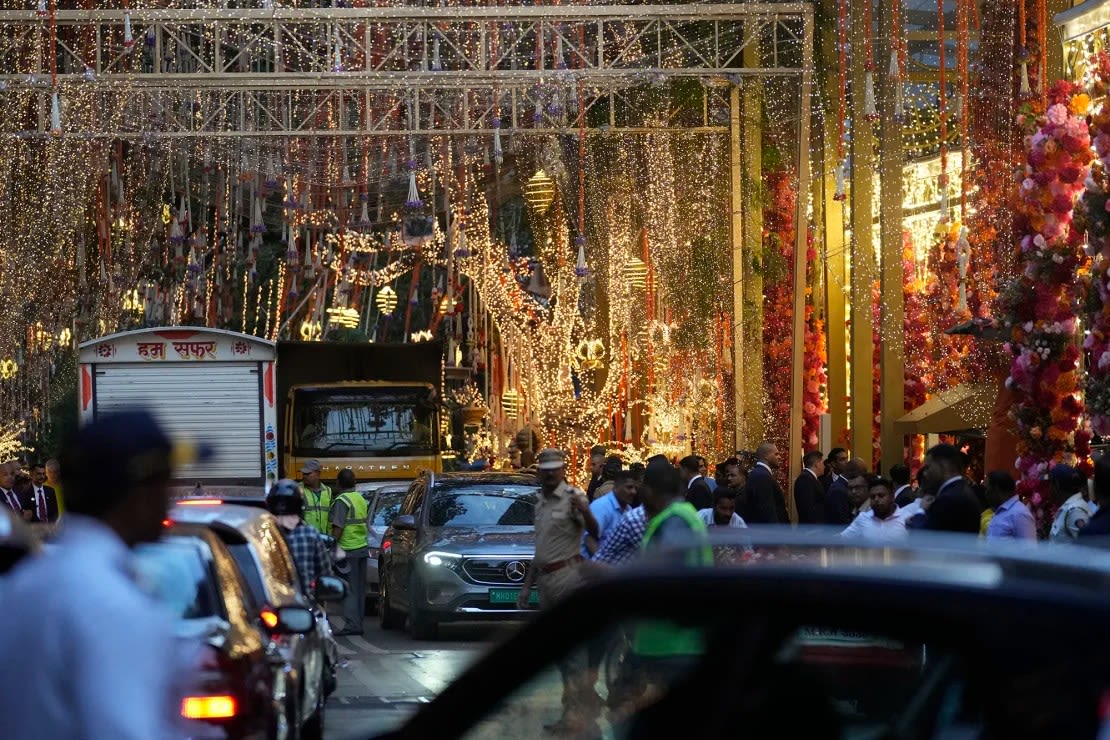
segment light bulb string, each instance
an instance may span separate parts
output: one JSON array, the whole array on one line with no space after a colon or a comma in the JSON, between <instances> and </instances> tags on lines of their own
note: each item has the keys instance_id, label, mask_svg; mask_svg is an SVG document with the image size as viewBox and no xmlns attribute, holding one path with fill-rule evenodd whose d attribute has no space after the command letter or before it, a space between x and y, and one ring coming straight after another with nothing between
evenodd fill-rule
<instances>
[{"instance_id":1,"label":"light bulb string","mask_svg":"<svg viewBox=\"0 0 1110 740\"><path fill-rule=\"evenodd\" d=\"M942 190L941 201L944 202L943 192L947 185L947 95L946 52L944 0L937 0L938 68L938 82L939 86L938 107L940 174L938 180L938 184ZM948 214L942 213L941 218L946 219Z\"/></svg>"}]
</instances>

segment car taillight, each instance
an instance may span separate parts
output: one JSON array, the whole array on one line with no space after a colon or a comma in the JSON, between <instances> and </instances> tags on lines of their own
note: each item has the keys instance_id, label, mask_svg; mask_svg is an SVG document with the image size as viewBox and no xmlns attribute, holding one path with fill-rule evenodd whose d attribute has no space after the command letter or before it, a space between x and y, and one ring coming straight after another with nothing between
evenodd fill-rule
<instances>
[{"instance_id":1,"label":"car taillight","mask_svg":"<svg viewBox=\"0 0 1110 740\"><path fill-rule=\"evenodd\" d=\"M196 720L219 719L233 718L237 712L237 703L234 697L230 695L216 695L212 696L188 696L183 699L181 709L181 714L183 718Z\"/></svg>"},{"instance_id":2,"label":"car taillight","mask_svg":"<svg viewBox=\"0 0 1110 740\"><path fill-rule=\"evenodd\" d=\"M266 627L272 629L278 625L279 619L278 615L273 611L269 609L263 609L260 615L261 618Z\"/></svg>"}]
</instances>

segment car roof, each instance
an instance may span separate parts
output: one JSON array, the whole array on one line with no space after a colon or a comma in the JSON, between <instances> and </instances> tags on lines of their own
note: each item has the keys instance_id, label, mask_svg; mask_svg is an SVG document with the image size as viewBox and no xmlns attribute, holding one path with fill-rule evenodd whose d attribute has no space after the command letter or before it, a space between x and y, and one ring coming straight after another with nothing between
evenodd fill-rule
<instances>
[{"instance_id":1,"label":"car roof","mask_svg":"<svg viewBox=\"0 0 1110 740\"><path fill-rule=\"evenodd\" d=\"M435 483L456 483L518 485L539 485L535 476L516 473L498 472L447 472L443 473L429 473Z\"/></svg>"},{"instance_id":2,"label":"car roof","mask_svg":"<svg viewBox=\"0 0 1110 740\"><path fill-rule=\"evenodd\" d=\"M448 722L459 730L442 737L456 737L543 667L611 626L658 618L717 625L714 629L744 632L744 620L766 620L780 628L808 625L971 645L988 655L1034 661L1060 655L1097 662L1101 670L1110 651L1110 636L1103 626L1110 617L1110 564L1105 553L1072 547L996 546L969 535L921 535L898 545L846 540L829 531L798 531L785 526L711 534L713 548L735 547L758 557L729 566L685 567L681 548L609 572L606 576L587 582L471 666L399 730L382 737L419 738ZM1060 634L1062 628L1084 638L1034 640L1017 648L1016 636Z\"/></svg>"},{"instance_id":3,"label":"car roof","mask_svg":"<svg viewBox=\"0 0 1110 740\"><path fill-rule=\"evenodd\" d=\"M169 517L173 522L185 522L210 526L216 524L238 530L246 534L258 534L263 521L273 517L269 512L262 508L225 503L218 499L185 499L175 503L170 510Z\"/></svg>"}]
</instances>

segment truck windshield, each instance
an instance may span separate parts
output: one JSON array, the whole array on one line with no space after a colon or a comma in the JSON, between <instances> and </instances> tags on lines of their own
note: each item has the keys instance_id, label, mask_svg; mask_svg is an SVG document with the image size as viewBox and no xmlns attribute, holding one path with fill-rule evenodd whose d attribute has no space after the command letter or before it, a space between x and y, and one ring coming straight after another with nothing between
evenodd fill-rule
<instances>
[{"instance_id":1,"label":"truck windshield","mask_svg":"<svg viewBox=\"0 0 1110 740\"><path fill-rule=\"evenodd\" d=\"M294 407L295 453L300 456L319 457L397 456L435 453L435 408L429 397L428 389L367 388L351 389L305 389L296 392Z\"/></svg>"}]
</instances>

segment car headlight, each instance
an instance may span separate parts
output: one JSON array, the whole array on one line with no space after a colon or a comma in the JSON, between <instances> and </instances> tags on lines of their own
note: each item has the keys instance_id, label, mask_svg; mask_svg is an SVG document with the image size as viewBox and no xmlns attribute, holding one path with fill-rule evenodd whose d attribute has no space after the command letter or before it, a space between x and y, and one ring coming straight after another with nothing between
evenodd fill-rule
<instances>
[{"instance_id":1,"label":"car headlight","mask_svg":"<svg viewBox=\"0 0 1110 740\"><path fill-rule=\"evenodd\" d=\"M439 551L429 551L423 555L423 560L425 564L435 567L441 567L456 568L462 558L458 554Z\"/></svg>"}]
</instances>

